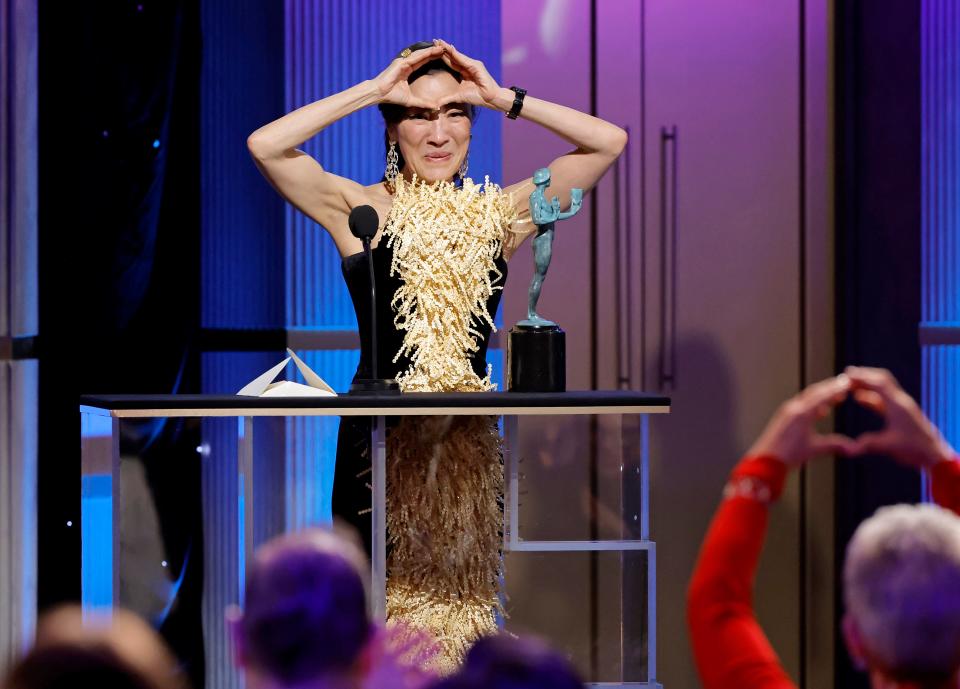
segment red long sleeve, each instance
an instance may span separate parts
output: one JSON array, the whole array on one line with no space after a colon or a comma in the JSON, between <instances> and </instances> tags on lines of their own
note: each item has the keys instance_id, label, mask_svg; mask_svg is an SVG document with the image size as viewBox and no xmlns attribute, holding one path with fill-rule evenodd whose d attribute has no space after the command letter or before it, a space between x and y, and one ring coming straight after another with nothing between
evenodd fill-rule
<instances>
[{"instance_id":1,"label":"red long sleeve","mask_svg":"<svg viewBox=\"0 0 960 689\"><path fill-rule=\"evenodd\" d=\"M944 461L937 464L931 472L932 482L932 492L934 501L939 505L960 515L960 458L953 461Z\"/></svg>"},{"instance_id":2,"label":"red long sleeve","mask_svg":"<svg viewBox=\"0 0 960 689\"><path fill-rule=\"evenodd\" d=\"M694 656L704 689L797 689L782 667L753 613L752 590L755 573L768 522L768 506L754 498L733 496L723 500L707 533L688 593L687 615ZM748 477L769 488L771 501L780 495L787 472L785 465L772 458L746 458L735 468L731 478L732 483Z\"/></svg>"},{"instance_id":3,"label":"red long sleeve","mask_svg":"<svg viewBox=\"0 0 960 689\"><path fill-rule=\"evenodd\" d=\"M721 503L705 538L689 589L687 615L695 660L705 689L797 689L787 675L754 616L752 600L753 581L768 522L768 506L760 500L748 497L732 496ZM779 496L787 473L785 466L774 458L746 458L732 472L731 483L748 477L768 487L770 501ZM936 503L960 515L960 460L939 463L932 471L932 492Z\"/></svg>"}]
</instances>

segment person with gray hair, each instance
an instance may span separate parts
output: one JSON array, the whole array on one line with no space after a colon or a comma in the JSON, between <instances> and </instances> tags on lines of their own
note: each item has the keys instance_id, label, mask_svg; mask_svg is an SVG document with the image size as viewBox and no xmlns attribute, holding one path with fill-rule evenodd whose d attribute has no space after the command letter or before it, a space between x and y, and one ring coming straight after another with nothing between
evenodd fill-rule
<instances>
[{"instance_id":1,"label":"person with gray hair","mask_svg":"<svg viewBox=\"0 0 960 689\"><path fill-rule=\"evenodd\" d=\"M823 453L853 456L869 453L886 454L906 466L931 472L935 505L884 507L860 526L848 546L844 574L844 636L853 661L868 674L873 689L956 689L960 684L960 516L960 462L947 442L888 371L852 366L842 375L814 384L783 404L732 474L723 492L724 497L705 538L688 593L687 615L693 651L704 689L795 689L755 618L751 598L753 579L766 531L770 504L780 496L788 471ZM853 439L838 434L818 435L815 424L848 396L883 417L884 428Z\"/></svg>"},{"instance_id":2,"label":"person with gray hair","mask_svg":"<svg viewBox=\"0 0 960 689\"><path fill-rule=\"evenodd\" d=\"M960 517L936 504L886 506L859 526L848 546L844 571L844 596L846 611L843 627L847 646L856 665L861 669L878 671L894 680L910 681L928 687L958 686L957 671L960 666Z\"/></svg>"},{"instance_id":3,"label":"person with gray hair","mask_svg":"<svg viewBox=\"0 0 960 689\"><path fill-rule=\"evenodd\" d=\"M263 545L256 552L248 570L242 610L230 609L227 614L233 642L235 663L245 671L247 689L362 689L369 686L384 689L417 689L435 677L419 668L435 650L425 634L396 628L388 632L372 619L368 610L368 565L357 538L352 539L342 532L312 529L276 537Z\"/></svg>"}]
</instances>

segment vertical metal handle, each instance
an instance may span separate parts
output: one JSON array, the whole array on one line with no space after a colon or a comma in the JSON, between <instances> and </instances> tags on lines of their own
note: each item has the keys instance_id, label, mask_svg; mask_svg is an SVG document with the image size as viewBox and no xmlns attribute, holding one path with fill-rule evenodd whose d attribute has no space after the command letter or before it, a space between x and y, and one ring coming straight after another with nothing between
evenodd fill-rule
<instances>
[{"instance_id":1,"label":"vertical metal handle","mask_svg":"<svg viewBox=\"0 0 960 689\"><path fill-rule=\"evenodd\" d=\"M675 388L677 383L676 331L677 293L677 212L678 198L677 179L678 157L678 134L676 126L661 127L660 148L660 322L659 384L661 389Z\"/></svg>"},{"instance_id":2,"label":"vertical metal handle","mask_svg":"<svg viewBox=\"0 0 960 689\"><path fill-rule=\"evenodd\" d=\"M632 358L633 336L632 320L633 308L633 278L634 272L631 268L633 257L632 240L633 214L631 200L631 170L630 147L629 142L623 154L618 160L614 168L614 223L615 297L616 374L617 388L622 389L630 389L633 384ZM624 128L630 142L630 128L626 124Z\"/></svg>"}]
</instances>

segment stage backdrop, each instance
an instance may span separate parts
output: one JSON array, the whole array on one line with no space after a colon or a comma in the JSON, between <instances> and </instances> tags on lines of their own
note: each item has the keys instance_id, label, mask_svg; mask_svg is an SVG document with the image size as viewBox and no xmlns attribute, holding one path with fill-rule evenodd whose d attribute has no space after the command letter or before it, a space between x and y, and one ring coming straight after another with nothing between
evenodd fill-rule
<instances>
[{"instance_id":1,"label":"stage backdrop","mask_svg":"<svg viewBox=\"0 0 960 689\"><path fill-rule=\"evenodd\" d=\"M922 61L921 136L922 176L922 256L923 298L921 327L923 406L954 447L960 445L960 419L957 412L960 389L960 292L960 247L957 237L960 220L960 164L960 117L957 106L957 95L960 89L960 16L954 3L944 0L925 0L921 10Z\"/></svg>"},{"instance_id":2,"label":"stage backdrop","mask_svg":"<svg viewBox=\"0 0 960 689\"><path fill-rule=\"evenodd\" d=\"M33 3L19 0L0 0L0 217L0 524L4 525L0 533L0 675L32 639L36 611L37 557L37 403L38 369L35 343L38 330L37 295L37 171L37 51L39 46L36 8Z\"/></svg>"},{"instance_id":3,"label":"stage backdrop","mask_svg":"<svg viewBox=\"0 0 960 689\"><path fill-rule=\"evenodd\" d=\"M339 392L347 389L358 359L355 316L341 276L340 256L324 229L285 204L260 176L246 150L246 137L255 129L289 111L376 76L406 45L441 36L484 63L497 79L500 74L500 2L467 3L432 0L381 2L374 0L288 0L283 4L265 0L209 0L203 4L203 69L201 94L202 256L202 324L207 345L202 364L204 392L232 392L281 358L288 343ZM235 423L207 423L202 449L207 490L204 495L207 583L204 606L208 686L238 686L230 663L222 614L225 605L236 601L241 593L217 574L237 568L240 543L217 539L228 519L236 519L236 506L223 501L228 481L236 481L235 465L237 428ZM283 527L292 528L329 521L337 420L288 420L285 434L276 434L262 450L286 456L289 468L282 482L287 504ZM381 178L385 164L382 120L376 108L369 108L335 124L301 147L330 171L370 185ZM482 110L476 119L470 157L471 177L500 179L502 114ZM500 351L490 351L500 379Z\"/></svg>"}]
</instances>

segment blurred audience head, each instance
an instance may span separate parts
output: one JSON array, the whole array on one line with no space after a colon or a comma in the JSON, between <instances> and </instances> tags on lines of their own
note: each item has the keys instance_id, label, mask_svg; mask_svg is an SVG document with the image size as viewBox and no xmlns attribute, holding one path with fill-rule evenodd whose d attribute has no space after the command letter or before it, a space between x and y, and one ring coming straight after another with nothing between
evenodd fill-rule
<instances>
[{"instance_id":1,"label":"blurred audience head","mask_svg":"<svg viewBox=\"0 0 960 689\"><path fill-rule=\"evenodd\" d=\"M576 671L563 655L537 640L530 638L518 638L503 633L479 639L471 648L460 670L436 684L433 689L583 689L583 684Z\"/></svg>"},{"instance_id":2,"label":"blurred audience head","mask_svg":"<svg viewBox=\"0 0 960 689\"><path fill-rule=\"evenodd\" d=\"M885 506L858 527L848 547L844 571L845 618L843 627L848 647L855 663L878 680L909 683L923 687L941 687L956 680L960 665L960 517L934 504Z\"/></svg>"},{"instance_id":3,"label":"blurred audience head","mask_svg":"<svg viewBox=\"0 0 960 689\"><path fill-rule=\"evenodd\" d=\"M48 613L39 620L35 645L10 671L3 684L3 689L73 689L84 687L103 689L183 689L187 683L179 673L174 658L158 634L145 622L133 614L122 610L115 610L112 615L94 616L88 614L86 620L79 606L67 606Z\"/></svg>"},{"instance_id":4,"label":"blurred audience head","mask_svg":"<svg viewBox=\"0 0 960 689\"><path fill-rule=\"evenodd\" d=\"M366 560L356 542L339 532L315 529L275 538L258 549L248 571L242 612L233 613L231 623L236 661L246 672L248 687L354 686L360 682L366 670L365 650L375 630L367 609Z\"/></svg>"}]
</instances>

